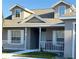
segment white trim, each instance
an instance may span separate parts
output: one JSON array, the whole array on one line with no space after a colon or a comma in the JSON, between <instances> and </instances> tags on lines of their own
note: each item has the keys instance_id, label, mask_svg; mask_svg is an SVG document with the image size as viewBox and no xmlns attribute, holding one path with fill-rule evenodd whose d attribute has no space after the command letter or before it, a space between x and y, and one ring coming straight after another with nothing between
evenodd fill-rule
<instances>
[{"instance_id":1,"label":"white trim","mask_svg":"<svg viewBox=\"0 0 79 59\"><path fill-rule=\"evenodd\" d=\"M63 1L60 1L56 3L52 6L50 7L54 8L54 7L62 2L67 5L72 6L70 4Z\"/></svg>"},{"instance_id":2,"label":"white trim","mask_svg":"<svg viewBox=\"0 0 79 59\"><path fill-rule=\"evenodd\" d=\"M24 42L24 30L21 30L21 44L25 43Z\"/></svg>"},{"instance_id":3,"label":"white trim","mask_svg":"<svg viewBox=\"0 0 79 59\"><path fill-rule=\"evenodd\" d=\"M6 31L8 32L7 35L8 33L7 38L8 39L7 42L9 45L11 41L11 30Z\"/></svg>"},{"instance_id":4,"label":"white trim","mask_svg":"<svg viewBox=\"0 0 79 59\"><path fill-rule=\"evenodd\" d=\"M57 27L61 26L62 27L66 25L64 24L58 24L46 23L25 23L27 24L22 24L12 25L6 26L6 25L2 27L48 27L54 26ZM21 25L22 26L20 26L20 25Z\"/></svg>"},{"instance_id":5,"label":"white trim","mask_svg":"<svg viewBox=\"0 0 79 59\"><path fill-rule=\"evenodd\" d=\"M76 53L75 50L76 52L75 48L76 50L75 46L76 42L75 44L76 40L75 37L76 39L75 27L76 29L75 25L76 23L74 21L73 26L73 35L72 46L72 57L75 58L76 57L75 54Z\"/></svg>"},{"instance_id":6,"label":"white trim","mask_svg":"<svg viewBox=\"0 0 79 59\"><path fill-rule=\"evenodd\" d=\"M34 12L26 8L22 8L24 7L17 4L16 4L10 7L10 11L17 6L24 10L34 14Z\"/></svg>"},{"instance_id":7,"label":"white trim","mask_svg":"<svg viewBox=\"0 0 79 59\"><path fill-rule=\"evenodd\" d=\"M44 22L45 22L42 18L34 14L31 15L31 16L21 22L22 23L23 23L29 20L34 17L38 18L39 19Z\"/></svg>"},{"instance_id":8,"label":"white trim","mask_svg":"<svg viewBox=\"0 0 79 59\"><path fill-rule=\"evenodd\" d=\"M24 30L20 30L21 32L21 43L11 43L11 30L8 30L8 38L7 42L8 40L8 44L15 45L22 45L24 40Z\"/></svg>"},{"instance_id":9,"label":"white trim","mask_svg":"<svg viewBox=\"0 0 79 59\"><path fill-rule=\"evenodd\" d=\"M67 17L59 17L59 19L64 19L62 20L67 19L69 20L70 19L74 20L72 19L76 19L76 16L69 17L65 16Z\"/></svg>"}]
</instances>

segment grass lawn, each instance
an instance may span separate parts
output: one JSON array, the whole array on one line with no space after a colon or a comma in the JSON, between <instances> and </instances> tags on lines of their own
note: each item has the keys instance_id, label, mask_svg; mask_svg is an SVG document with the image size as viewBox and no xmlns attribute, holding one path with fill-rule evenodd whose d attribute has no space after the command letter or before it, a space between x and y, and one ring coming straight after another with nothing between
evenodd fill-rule
<instances>
[{"instance_id":1,"label":"grass lawn","mask_svg":"<svg viewBox=\"0 0 79 59\"><path fill-rule=\"evenodd\" d=\"M28 57L39 58L46 58L50 59L55 58L56 54L55 53L47 52L31 52L29 53L25 53L17 55L16 56L24 57Z\"/></svg>"},{"instance_id":2,"label":"grass lawn","mask_svg":"<svg viewBox=\"0 0 79 59\"><path fill-rule=\"evenodd\" d=\"M21 50L13 50L6 49L2 50L2 53L8 53L17 52Z\"/></svg>"}]
</instances>

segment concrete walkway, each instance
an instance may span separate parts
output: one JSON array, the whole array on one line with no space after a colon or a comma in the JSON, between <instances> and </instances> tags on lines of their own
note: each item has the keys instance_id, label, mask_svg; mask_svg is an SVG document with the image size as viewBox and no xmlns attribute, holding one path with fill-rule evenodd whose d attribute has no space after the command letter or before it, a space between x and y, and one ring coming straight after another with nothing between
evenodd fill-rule
<instances>
[{"instance_id":1,"label":"concrete walkway","mask_svg":"<svg viewBox=\"0 0 79 59\"><path fill-rule=\"evenodd\" d=\"M37 49L33 49L35 50L27 50L15 52L12 54L19 54L31 52L40 51Z\"/></svg>"},{"instance_id":2,"label":"concrete walkway","mask_svg":"<svg viewBox=\"0 0 79 59\"><path fill-rule=\"evenodd\" d=\"M20 51L12 53L3 53L2 55L2 59L47 59L45 58L37 58L25 57L16 57L12 55L15 55L25 53L31 52L40 51L36 49L37 50L28 50Z\"/></svg>"}]
</instances>

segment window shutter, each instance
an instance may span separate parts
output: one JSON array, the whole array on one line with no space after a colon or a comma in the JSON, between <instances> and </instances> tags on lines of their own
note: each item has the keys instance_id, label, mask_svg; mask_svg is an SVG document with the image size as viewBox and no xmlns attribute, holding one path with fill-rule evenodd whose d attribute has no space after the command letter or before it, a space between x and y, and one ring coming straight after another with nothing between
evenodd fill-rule
<instances>
[{"instance_id":1,"label":"window shutter","mask_svg":"<svg viewBox=\"0 0 79 59\"><path fill-rule=\"evenodd\" d=\"M21 44L23 44L24 38L24 30L21 30Z\"/></svg>"},{"instance_id":2,"label":"window shutter","mask_svg":"<svg viewBox=\"0 0 79 59\"><path fill-rule=\"evenodd\" d=\"M8 34L7 32L8 36L8 42L10 45L11 41L11 30L8 30Z\"/></svg>"}]
</instances>

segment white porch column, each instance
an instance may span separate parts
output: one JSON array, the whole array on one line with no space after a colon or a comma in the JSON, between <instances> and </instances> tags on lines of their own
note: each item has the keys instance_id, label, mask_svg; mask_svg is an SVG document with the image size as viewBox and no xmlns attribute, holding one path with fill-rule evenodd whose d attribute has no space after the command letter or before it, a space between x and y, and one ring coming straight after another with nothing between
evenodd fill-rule
<instances>
[{"instance_id":1,"label":"white porch column","mask_svg":"<svg viewBox=\"0 0 79 59\"><path fill-rule=\"evenodd\" d=\"M72 46L73 34L73 23L70 21L65 21L65 25L66 23L65 28L65 32L64 36L65 34L64 39L64 56L65 58L72 57L73 59L72 54Z\"/></svg>"},{"instance_id":2,"label":"white porch column","mask_svg":"<svg viewBox=\"0 0 79 59\"><path fill-rule=\"evenodd\" d=\"M25 28L25 51L27 48L27 43L26 45L27 41L27 28Z\"/></svg>"},{"instance_id":3,"label":"white porch column","mask_svg":"<svg viewBox=\"0 0 79 59\"><path fill-rule=\"evenodd\" d=\"M40 45L41 35L41 26L39 29L39 51L40 49L41 45L40 47L41 43Z\"/></svg>"},{"instance_id":4,"label":"white porch column","mask_svg":"<svg viewBox=\"0 0 79 59\"><path fill-rule=\"evenodd\" d=\"M56 45L56 31L54 31L56 30L52 31L52 37L53 45Z\"/></svg>"},{"instance_id":5,"label":"white porch column","mask_svg":"<svg viewBox=\"0 0 79 59\"><path fill-rule=\"evenodd\" d=\"M76 42L75 44L76 40L76 35L75 30L76 32L75 27L76 29L75 24L77 23L73 23L73 35L72 46L72 57L75 59L76 57Z\"/></svg>"}]
</instances>

